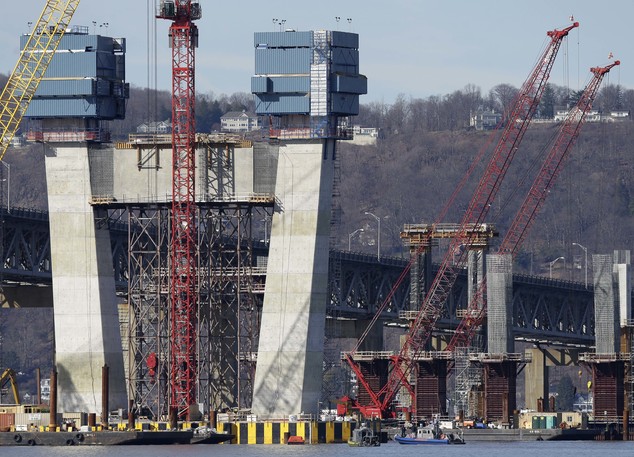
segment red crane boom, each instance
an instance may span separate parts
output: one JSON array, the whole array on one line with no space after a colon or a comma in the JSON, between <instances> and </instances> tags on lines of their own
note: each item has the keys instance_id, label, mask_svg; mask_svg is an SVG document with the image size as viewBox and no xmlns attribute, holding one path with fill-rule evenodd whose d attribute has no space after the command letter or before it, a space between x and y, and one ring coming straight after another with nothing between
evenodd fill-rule
<instances>
[{"instance_id":1,"label":"red crane boom","mask_svg":"<svg viewBox=\"0 0 634 457\"><path fill-rule=\"evenodd\" d=\"M407 378L413 367L417 356L424 347L441 313L442 307L448 296L458 275L458 271L464 263L463 254L454 266L454 254L460 246L471 246L475 237L475 231L470 229L482 224L497 193L540 101L557 54L563 39L571 30L580 24L576 22L566 28L547 32L550 40L532 72L521 88L502 135L464 216L457 235L452 241L418 313L411 325L405 341L398 355L393 358L393 366L385 386L377 393L373 392L350 354L346 357L360 382L368 392L375 406L385 413L401 385L405 386L412 393Z\"/></svg>"},{"instance_id":2,"label":"red crane boom","mask_svg":"<svg viewBox=\"0 0 634 457\"><path fill-rule=\"evenodd\" d=\"M590 69L593 75L592 79L587 85L577 103L570 111L562 124L550 150L525 199L517 213L499 249L499 253L509 253L514 256L523 242L543 204L550 190L553 186L560 172L562 167L578 137L582 126L598 92L601 83L606 74L615 66L620 65L620 60L604 67L594 67ZM470 345L479 326L483 323L486 312L486 302L483 298L486 287L486 281L482 280L469 305L465 316L460 323L446 350L451 352L458 346L466 347Z\"/></svg>"},{"instance_id":3,"label":"red crane boom","mask_svg":"<svg viewBox=\"0 0 634 457\"><path fill-rule=\"evenodd\" d=\"M197 361L196 351L197 333L197 290L196 281L197 273L195 181L195 51L198 39L198 30L193 21L202 17L199 3L188 0L161 1L157 17L173 21L169 29L170 45L172 53L172 189L170 263L170 379L169 405L172 411L176 410L179 417L189 416L189 406L196 403Z\"/></svg>"}]
</instances>

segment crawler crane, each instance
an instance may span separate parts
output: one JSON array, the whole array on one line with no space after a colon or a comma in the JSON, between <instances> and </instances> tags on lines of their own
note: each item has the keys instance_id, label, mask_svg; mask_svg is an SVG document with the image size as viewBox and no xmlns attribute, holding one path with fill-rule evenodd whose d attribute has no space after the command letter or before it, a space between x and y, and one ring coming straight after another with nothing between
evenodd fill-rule
<instances>
[{"instance_id":1,"label":"crawler crane","mask_svg":"<svg viewBox=\"0 0 634 457\"><path fill-rule=\"evenodd\" d=\"M391 371L388 376L386 385L376 392L372 389L354 359L355 353L347 353L345 357L363 388L368 392L374 407L384 416L388 414L391 403L400 387L404 386L414 399L414 392L408 380L418 358L422 352L441 313L442 307L448 296L460 269L466 260L465 250L459 251L459 247L473 244L477 231L472 229L483 224L492 202L495 198L510 165L540 101L557 54L563 40L572 29L580 25L576 22L566 28L547 32L550 41L537 61L536 66L520 90L504 129L482 178L465 213L456 237L452 240L424 301L410 327L399 354L391 357ZM456 263L454 257L455 251L463 253Z\"/></svg>"}]
</instances>

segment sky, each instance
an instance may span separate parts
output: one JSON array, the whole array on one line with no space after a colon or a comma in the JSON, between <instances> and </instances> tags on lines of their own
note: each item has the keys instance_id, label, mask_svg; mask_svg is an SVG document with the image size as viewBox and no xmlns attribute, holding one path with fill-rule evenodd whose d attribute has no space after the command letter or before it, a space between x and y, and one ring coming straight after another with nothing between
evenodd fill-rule
<instances>
[{"instance_id":1,"label":"sky","mask_svg":"<svg viewBox=\"0 0 634 457\"><path fill-rule=\"evenodd\" d=\"M198 92L219 95L250 91L250 79L254 71L253 32L280 30L279 22L284 21L283 29L308 30L340 30L358 33L360 37L360 70L368 79L368 94L361 97L361 103L378 102L393 103L398 96L417 98L449 94L470 84L479 87L484 95L495 85L503 83L521 87L547 43L546 31L568 27L571 15L581 26L572 31L560 51L549 81L578 91L589 81L589 67L608 65L610 53L623 63L611 71L606 82L634 89L634 26L634 0L542 0L520 1L482 0L324 0L307 2L299 0L274 0L238 2L200 0L204 15L197 23L200 30L200 45L196 52L196 88ZM127 39L127 80L134 86L170 90L171 61L167 35L169 21L153 19L157 0L82 0L72 21L72 25L86 25L91 32ZM19 54L19 35L29 31L28 23L37 21L46 0L21 0L0 29L0 72L7 74L13 70Z\"/></svg>"}]
</instances>

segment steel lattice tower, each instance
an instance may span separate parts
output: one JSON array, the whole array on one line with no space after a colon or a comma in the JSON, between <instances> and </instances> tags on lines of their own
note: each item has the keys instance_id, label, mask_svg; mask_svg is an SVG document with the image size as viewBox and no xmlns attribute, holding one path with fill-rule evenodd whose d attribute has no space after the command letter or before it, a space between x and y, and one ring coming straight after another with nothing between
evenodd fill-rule
<instances>
[{"instance_id":1,"label":"steel lattice tower","mask_svg":"<svg viewBox=\"0 0 634 457\"><path fill-rule=\"evenodd\" d=\"M197 358L196 336L197 321L196 278L197 272L196 237L195 170L195 50L199 31L192 21L201 17L200 5L189 0L179 0L175 2L162 2L158 17L173 21L169 31L172 54L172 150L173 162L171 232L170 254L170 335L171 339L170 356L170 407L177 410L179 417L188 415L190 406L196 402Z\"/></svg>"}]
</instances>

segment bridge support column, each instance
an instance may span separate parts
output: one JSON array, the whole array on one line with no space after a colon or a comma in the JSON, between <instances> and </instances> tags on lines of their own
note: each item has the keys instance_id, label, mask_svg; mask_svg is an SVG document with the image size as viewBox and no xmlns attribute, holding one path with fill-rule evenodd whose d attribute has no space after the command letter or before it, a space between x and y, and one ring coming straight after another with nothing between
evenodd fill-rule
<instances>
[{"instance_id":1,"label":"bridge support column","mask_svg":"<svg viewBox=\"0 0 634 457\"><path fill-rule=\"evenodd\" d=\"M277 418L299 413L316 413L321 394L325 317L327 303L329 239L334 157L336 140L299 140L280 144L275 194L278 199L273 217L266 280L252 409L254 413L264 418Z\"/></svg>"},{"instance_id":2,"label":"bridge support column","mask_svg":"<svg viewBox=\"0 0 634 457\"><path fill-rule=\"evenodd\" d=\"M526 367L524 371L525 377L525 401L524 406L529 409L538 410L538 400L541 398L544 402L545 407L548 403L548 397L549 393L548 384L548 368L546 364L546 358L542 349L538 348L525 349L525 353L530 353L531 361Z\"/></svg>"},{"instance_id":3,"label":"bridge support column","mask_svg":"<svg viewBox=\"0 0 634 457\"><path fill-rule=\"evenodd\" d=\"M496 420L507 424L516 407L516 378L517 362L509 360L509 356L514 350L514 341L512 335L512 258L510 254L497 254L487 256L487 274L488 354L489 358L484 365L484 414L487 420Z\"/></svg>"},{"instance_id":4,"label":"bridge support column","mask_svg":"<svg viewBox=\"0 0 634 457\"><path fill-rule=\"evenodd\" d=\"M468 251L467 268L467 303L471 303L478 288L484 277L485 271L485 256L482 249L474 249Z\"/></svg>"},{"instance_id":5,"label":"bridge support column","mask_svg":"<svg viewBox=\"0 0 634 457\"><path fill-rule=\"evenodd\" d=\"M415 244L410 246L410 255L413 261L410 272L410 310L418 310L420 307L430 287L433 279L432 272L432 255L431 244L429 243L418 253L419 246Z\"/></svg>"},{"instance_id":6,"label":"bridge support column","mask_svg":"<svg viewBox=\"0 0 634 457\"><path fill-rule=\"evenodd\" d=\"M95 214L89 203L92 194L89 164L89 150L84 143L74 146L58 147L46 159L46 168L50 229L55 331L56 365L58 373L58 405L60 412L69 411L100 412L102 405L101 382L101 371L104 364L110 367L110 405L114 408L126 408L126 394L121 341L116 299L111 246L108 230L96 227Z\"/></svg>"}]
</instances>

